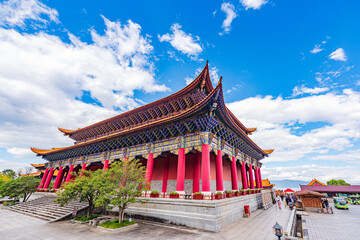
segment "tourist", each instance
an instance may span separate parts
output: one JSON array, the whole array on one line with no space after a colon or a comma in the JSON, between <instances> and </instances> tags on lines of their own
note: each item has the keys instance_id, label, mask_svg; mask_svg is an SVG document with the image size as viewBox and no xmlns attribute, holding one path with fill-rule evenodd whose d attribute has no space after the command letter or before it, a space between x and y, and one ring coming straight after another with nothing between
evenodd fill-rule
<instances>
[{"instance_id":1,"label":"tourist","mask_svg":"<svg viewBox=\"0 0 360 240\"><path fill-rule=\"evenodd\" d=\"M326 202L322 199L321 198L321 203L324 210L326 208L325 203Z\"/></svg>"},{"instance_id":2,"label":"tourist","mask_svg":"<svg viewBox=\"0 0 360 240\"><path fill-rule=\"evenodd\" d=\"M329 207L329 203L327 199L324 200L324 202L327 209Z\"/></svg>"},{"instance_id":3,"label":"tourist","mask_svg":"<svg viewBox=\"0 0 360 240\"><path fill-rule=\"evenodd\" d=\"M289 205L289 203L291 200L288 194L285 199L285 204L286 202L285 207L288 205Z\"/></svg>"},{"instance_id":4,"label":"tourist","mask_svg":"<svg viewBox=\"0 0 360 240\"><path fill-rule=\"evenodd\" d=\"M276 199L277 201L278 207L281 211L281 199L278 195Z\"/></svg>"}]
</instances>

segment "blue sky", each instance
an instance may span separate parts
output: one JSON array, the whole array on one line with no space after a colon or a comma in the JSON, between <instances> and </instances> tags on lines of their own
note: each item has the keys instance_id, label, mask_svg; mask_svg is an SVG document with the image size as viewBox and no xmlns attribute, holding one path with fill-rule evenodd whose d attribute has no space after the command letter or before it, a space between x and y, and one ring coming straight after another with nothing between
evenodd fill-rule
<instances>
[{"instance_id":1,"label":"blue sky","mask_svg":"<svg viewBox=\"0 0 360 240\"><path fill-rule=\"evenodd\" d=\"M314 177L324 181L334 178L343 178L354 184L360 184L360 70L360 21L358 16L359 2L355 1L285 1L248 0L226 1L139 1L135 4L130 1L65 1L12 0L0 2L0 157L0 169L23 167L43 161L28 150L30 146L45 148L65 146L73 143L61 134L56 127L73 129L87 125L166 96L184 87L204 66L207 59L210 63L211 75L214 85L222 75L226 100L230 108L246 126L259 128L251 137L264 149L275 148L275 152L268 158L264 160L263 175L272 179L299 179L310 180Z\"/></svg>"}]
</instances>

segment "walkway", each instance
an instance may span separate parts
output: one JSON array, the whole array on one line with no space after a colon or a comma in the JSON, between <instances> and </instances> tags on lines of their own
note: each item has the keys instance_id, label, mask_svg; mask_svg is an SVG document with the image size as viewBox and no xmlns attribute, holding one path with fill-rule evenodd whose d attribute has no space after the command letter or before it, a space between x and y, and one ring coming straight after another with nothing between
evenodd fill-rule
<instances>
[{"instance_id":1,"label":"walkway","mask_svg":"<svg viewBox=\"0 0 360 240\"><path fill-rule=\"evenodd\" d=\"M45 240L49 239L54 240L72 239L70 240L85 239L100 239L104 240L111 239L147 239L151 238L162 239L204 239L208 240L213 239L255 239L259 240L264 239L276 239L272 232L272 227L277 220L285 229L290 213L289 209L278 210L273 207L267 210L258 210L249 218L245 218L224 228L218 233L214 233L170 225L143 221L137 221L140 227L120 232L111 232L91 227L85 224L70 224L69 221L65 221L54 223L48 223L42 220L0 208L0 237L9 240L24 240L31 239Z\"/></svg>"},{"instance_id":2,"label":"walkway","mask_svg":"<svg viewBox=\"0 0 360 240\"><path fill-rule=\"evenodd\" d=\"M315 240L336 240L341 239L352 240L356 240L360 238L360 205L349 205L349 210L345 210L337 209L332 205L333 210L335 214L328 214L308 213L310 215L303 217L303 228L307 230L308 234L308 239Z\"/></svg>"}]
</instances>

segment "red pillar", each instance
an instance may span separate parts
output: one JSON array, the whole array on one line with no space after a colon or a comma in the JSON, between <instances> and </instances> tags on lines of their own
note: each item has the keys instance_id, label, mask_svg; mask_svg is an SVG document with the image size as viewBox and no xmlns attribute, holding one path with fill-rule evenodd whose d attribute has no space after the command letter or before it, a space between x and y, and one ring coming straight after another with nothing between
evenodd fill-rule
<instances>
[{"instance_id":1,"label":"red pillar","mask_svg":"<svg viewBox=\"0 0 360 240\"><path fill-rule=\"evenodd\" d=\"M260 182L260 188L263 188L262 180L260 167L259 169L258 167L259 180Z\"/></svg>"},{"instance_id":2,"label":"red pillar","mask_svg":"<svg viewBox=\"0 0 360 240\"><path fill-rule=\"evenodd\" d=\"M42 189L46 181L49 170L47 167L44 173L43 177L38 187L36 188L38 189Z\"/></svg>"},{"instance_id":3,"label":"red pillar","mask_svg":"<svg viewBox=\"0 0 360 240\"><path fill-rule=\"evenodd\" d=\"M209 144L203 144L202 147L202 162L201 166L202 176L202 192L206 192L210 193L211 192L210 183L210 157Z\"/></svg>"},{"instance_id":4,"label":"red pillar","mask_svg":"<svg viewBox=\"0 0 360 240\"><path fill-rule=\"evenodd\" d=\"M65 172L64 170L62 175L64 176L61 178L60 185L59 187L61 187L62 183L64 183L67 177L68 171Z\"/></svg>"},{"instance_id":5,"label":"red pillar","mask_svg":"<svg viewBox=\"0 0 360 240\"><path fill-rule=\"evenodd\" d=\"M71 178L72 175L71 174L73 171L74 165L71 165L68 172L67 177L65 181L65 182L69 182Z\"/></svg>"},{"instance_id":6,"label":"red pillar","mask_svg":"<svg viewBox=\"0 0 360 240\"><path fill-rule=\"evenodd\" d=\"M254 184L253 171L251 163L249 166L249 172L250 184L250 188L253 189L254 189Z\"/></svg>"},{"instance_id":7,"label":"red pillar","mask_svg":"<svg viewBox=\"0 0 360 240\"><path fill-rule=\"evenodd\" d=\"M86 163L83 163L81 171L82 170L86 170ZM80 173L80 177L81 177L85 174L82 173Z\"/></svg>"},{"instance_id":8,"label":"red pillar","mask_svg":"<svg viewBox=\"0 0 360 240\"><path fill-rule=\"evenodd\" d=\"M232 190L236 191L237 190L238 190L237 178L236 163L236 158L234 157L232 157L231 167L232 183Z\"/></svg>"},{"instance_id":9,"label":"red pillar","mask_svg":"<svg viewBox=\"0 0 360 240\"><path fill-rule=\"evenodd\" d=\"M223 184L223 165L222 152L221 150L217 150L216 167L216 191L220 191L220 192L224 191Z\"/></svg>"},{"instance_id":10,"label":"red pillar","mask_svg":"<svg viewBox=\"0 0 360 240\"><path fill-rule=\"evenodd\" d=\"M255 179L256 184L256 188L260 188L260 185L258 175L257 167L254 167Z\"/></svg>"},{"instance_id":11,"label":"red pillar","mask_svg":"<svg viewBox=\"0 0 360 240\"><path fill-rule=\"evenodd\" d=\"M154 161L153 157L153 153L149 153L148 156L147 164L146 169L146 173L145 177L146 179L146 183L151 183L153 169Z\"/></svg>"},{"instance_id":12,"label":"red pillar","mask_svg":"<svg viewBox=\"0 0 360 240\"><path fill-rule=\"evenodd\" d=\"M62 165L59 169L56 179L54 184L53 189L58 189L60 186L63 175L63 168Z\"/></svg>"},{"instance_id":13,"label":"red pillar","mask_svg":"<svg viewBox=\"0 0 360 240\"><path fill-rule=\"evenodd\" d=\"M107 170L109 167L109 160L105 160L104 163L103 170Z\"/></svg>"},{"instance_id":14,"label":"red pillar","mask_svg":"<svg viewBox=\"0 0 360 240\"><path fill-rule=\"evenodd\" d=\"M169 156L167 156L165 160L164 167L163 178L162 191L163 193L167 192L167 183L168 179L169 163Z\"/></svg>"},{"instance_id":15,"label":"red pillar","mask_svg":"<svg viewBox=\"0 0 360 240\"><path fill-rule=\"evenodd\" d=\"M184 148L179 148L178 158L177 175L177 180L176 191L179 192L184 192L185 171L185 150Z\"/></svg>"},{"instance_id":16,"label":"red pillar","mask_svg":"<svg viewBox=\"0 0 360 240\"><path fill-rule=\"evenodd\" d=\"M55 169L51 168L48 174L44 187L44 189L48 189L53 175L53 170Z\"/></svg>"},{"instance_id":17,"label":"red pillar","mask_svg":"<svg viewBox=\"0 0 360 240\"><path fill-rule=\"evenodd\" d=\"M244 162L242 162L241 167L241 171L242 179L243 189L248 189L248 183L246 171L246 163Z\"/></svg>"},{"instance_id":18,"label":"red pillar","mask_svg":"<svg viewBox=\"0 0 360 240\"><path fill-rule=\"evenodd\" d=\"M196 152L196 154L193 169L193 193L198 192L200 192L200 162L201 156L199 152Z\"/></svg>"}]
</instances>

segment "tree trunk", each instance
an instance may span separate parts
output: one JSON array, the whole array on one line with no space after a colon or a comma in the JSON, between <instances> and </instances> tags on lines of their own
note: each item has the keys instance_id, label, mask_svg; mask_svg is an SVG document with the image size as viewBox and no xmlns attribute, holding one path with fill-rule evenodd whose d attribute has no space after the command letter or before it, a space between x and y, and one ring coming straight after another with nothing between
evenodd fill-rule
<instances>
[{"instance_id":1,"label":"tree trunk","mask_svg":"<svg viewBox=\"0 0 360 240\"><path fill-rule=\"evenodd\" d=\"M27 202L26 201L27 194L25 193L24 195L23 202Z\"/></svg>"},{"instance_id":2,"label":"tree trunk","mask_svg":"<svg viewBox=\"0 0 360 240\"><path fill-rule=\"evenodd\" d=\"M93 203L90 204L89 202L89 207L87 212L87 216L88 218L91 217L92 213L93 213L94 205Z\"/></svg>"},{"instance_id":3,"label":"tree trunk","mask_svg":"<svg viewBox=\"0 0 360 240\"><path fill-rule=\"evenodd\" d=\"M124 218L124 212L125 208L123 206L119 206L119 223L123 222Z\"/></svg>"},{"instance_id":4,"label":"tree trunk","mask_svg":"<svg viewBox=\"0 0 360 240\"><path fill-rule=\"evenodd\" d=\"M124 208L123 206L122 212L122 216L120 217L122 217L122 221L124 221L124 220L125 206Z\"/></svg>"}]
</instances>

